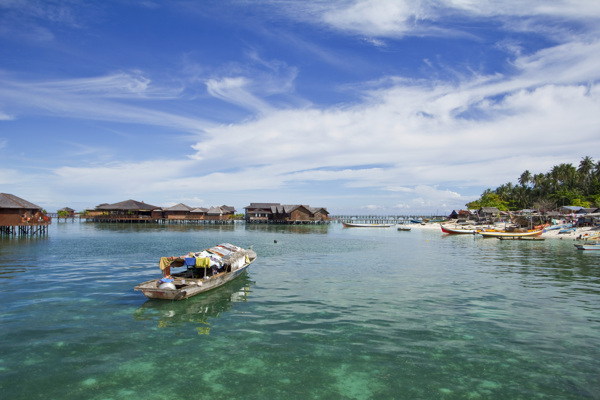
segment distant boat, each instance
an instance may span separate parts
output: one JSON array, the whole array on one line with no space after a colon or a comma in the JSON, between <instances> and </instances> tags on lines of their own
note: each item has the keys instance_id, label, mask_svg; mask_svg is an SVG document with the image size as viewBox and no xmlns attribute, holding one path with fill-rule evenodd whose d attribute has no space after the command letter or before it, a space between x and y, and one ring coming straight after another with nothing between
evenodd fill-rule
<instances>
[{"instance_id":1,"label":"distant boat","mask_svg":"<svg viewBox=\"0 0 600 400\"><path fill-rule=\"evenodd\" d=\"M564 234L574 232L576 231L576 228L568 228L564 229L560 229L558 233L560 234Z\"/></svg>"},{"instance_id":2,"label":"distant boat","mask_svg":"<svg viewBox=\"0 0 600 400\"><path fill-rule=\"evenodd\" d=\"M359 227L380 228L385 228L393 226L393 224L367 223L350 223L342 222L343 226L346 227Z\"/></svg>"},{"instance_id":3,"label":"distant boat","mask_svg":"<svg viewBox=\"0 0 600 400\"><path fill-rule=\"evenodd\" d=\"M397 229L399 231L411 231L411 228L407 226L398 226Z\"/></svg>"},{"instance_id":4,"label":"distant boat","mask_svg":"<svg viewBox=\"0 0 600 400\"><path fill-rule=\"evenodd\" d=\"M524 237L498 237L498 239L503 240L511 240L530 241L543 241L546 239L542 237L530 236L526 236Z\"/></svg>"},{"instance_id":5,"label":"distant boat","mask_svg":"<svg viewBox=\"0 0 600 400\"><path fill-rule=\"evenodd\" d=\"M548 231L550 230L554 230L570 228L572 227L572 224L570 223L566 224L556 225L549 226L545 229Z\"/></svg>"},{"instance_id":6,"label":"distant boat","mask_svg":"<svg viewBox=\"0 0 600 400\"><path fill-rule=\"evenodd\" d=\"M532 230L524 232L520 232L516 231L512 232L502 231L485 231L477 232L485 238L493 237L500 238L510 238L529 237L540 236L543 232L543 228L538 230Z\"/></svg>"},{"instance_id":7,"label":"distant boat","mask_svg":"<svg viewBox=\"0 0 600 400\"><path fill-rule=\"evenodd\" d=\"M461 229L463 228L458 229L454 229L443 226L445 225L440 224L441 229L443 233L454 234L474 234L478 232L478 230L476 229Z\"/></svg>"},{"instance_id":8,"label":"distant boat","mask_svg":"<svg viewBox=\"0 0 600 400\"><path fill-rule=\"evenodd\" d=\"M600 250L600 243L592 243L588 244L574 244L575 247L579 250Z\"/></svg>"}]
</instances>

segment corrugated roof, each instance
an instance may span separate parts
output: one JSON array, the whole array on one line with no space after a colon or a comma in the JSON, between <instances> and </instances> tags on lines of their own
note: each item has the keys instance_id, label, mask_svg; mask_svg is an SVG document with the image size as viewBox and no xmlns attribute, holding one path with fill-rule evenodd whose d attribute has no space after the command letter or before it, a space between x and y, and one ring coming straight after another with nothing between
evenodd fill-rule
<instances>
[{"instance_id":1,"label":"corrugated roof","mask_svg":"<svg viewBox=\"0 0 600 400\"><path fill-rule=\"evenodd\" d=\"M0 193L0 208L12 208L35 209L42 210L42 207L14 195L5 193Z\"/></svg>"},{"instance_id":2,"label":"corrugated roof","mask_svg":"<svg viewBox=\"0 0 600 400\"><path fill-rule=\"evenodd\" d=\"M112 204L101 205L96 208L99 210L132 210L145 211L149 211L160 208L160 207L152 205L146 203L133 200L128 200Z\"/></svg>"},{"instance_id":3,"label":"corrugated roof","mask_svg":"<svg viewBox=\"0 0 600 400\"><path fill-rule=\"evenodd\" d=\"M250 203L250 205L246 207L244 207L245 209L252 208L267 209L271 209L272 206L277 206L281 204L279 203Z\"/></svg>"}]
</instances>

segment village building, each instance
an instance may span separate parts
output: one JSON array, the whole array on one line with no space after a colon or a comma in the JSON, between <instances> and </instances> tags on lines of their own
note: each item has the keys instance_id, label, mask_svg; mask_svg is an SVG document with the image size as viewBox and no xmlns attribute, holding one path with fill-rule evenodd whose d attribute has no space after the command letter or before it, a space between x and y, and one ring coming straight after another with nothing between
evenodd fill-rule
<instances>
[{"instance_id":1,"label":"village building","mask_svg":"<svg viewBox=\"0 0 600 400\"><path fill-rule=\"evenodd\" d=\"M162 217L171 220L182 220L189 219L191 211L193 208L181 203L178 204L171 207L162 209Z\"/></svg>"},{"instance_id":2,"label":"village building","mask_svg":"<svg viewBox=\"0 0 600 400\"><path fill-rule=\"evenodd\" d=\"M447 217L450 219L454 219L460 222L462 221L466 221L472 219L477 218L477 213L476 211L466 210L460 209L462 210L453 210L449 216Z\"/></svg>"},{"instance_id":3,"label":"village building","mask_svg":"<svg viewBox=\"0 0 600 400\"><path fill-rule=\"evenodd\" d=\"M161 210L160 207L152 205L132 199L112 204L102 204L96 207L94 211L87 214L93 221L100 222L149 222L154 218L156 210ZM161 217L162 219L162 212L160 212Z\"/></svg>"},{"instance_id":4,"label":"village building","mask_svg":"<svg viewBox=\"0 0 600 400\"><path fill-rule=\"evenodd\" d=\"M57 211L57 213L59 217L68 218L74 218L75 214L75 210L71 208L67 207L65 207Z\"/></svg>"},{"instance_id":5,"label":"village building","mask_svg":"<svg viewBox=\"0 0 600 400\"><path fill-rule=\"evenodd\" d=\"M282 205L279 203L252 203L245 208L245 218L246 222L253 223L299 224L306 223L324 223L330 221L329 214L325 207L311 207L307 205Z\"/></svg>"},{"instance_id":6,"label":"village building","mask_svg":"<svg viewBox=\"0 0 600 400\"><path fill-rule=\"evenodd\" d=\"M128 200L117 203L98 205L95 209L86 211L85 218L94 222L142 222L165 223L215 223L232 221L236 211L234 207L224 205L210 208L192 207L182 203L177 204L173 206L163 208L135 200Z\"/></svg>"},{"instance_id":7,"label":"village building","mask_svg":"<svg viewBox=\"0 0 600 400\"><path fill-rule=\"evenodd\" d=\"M201 207L195 207L197 208L193 208L190 212L190 215L192 220L204 220L209 210L209 209Z\"/></svg>"},{"instance_id":8,"label":"village building","mask_svg":"<svg viewBox=\"0 0 600 400\"><path fill-rule=\"evenodd\" d=\"M225 205L221 205L223 206L211 207L206 213L204 219L207 220L218 221L222 221L226 220L233 219L236 211L234 207L229 206Z\"/></svg>"},{"instance_id":9,"label":"village building","mask_svg":"<svg viewBox=\"0 0 600 400\"><path fill-rule=\"evenodd\" d=\"M0 193L0 234L13 235L13 234L24 235L46 234L48 226L51 224L51 218L44 213L42 207L14 195L6 193Z\"/></svg>"}]
</instances>

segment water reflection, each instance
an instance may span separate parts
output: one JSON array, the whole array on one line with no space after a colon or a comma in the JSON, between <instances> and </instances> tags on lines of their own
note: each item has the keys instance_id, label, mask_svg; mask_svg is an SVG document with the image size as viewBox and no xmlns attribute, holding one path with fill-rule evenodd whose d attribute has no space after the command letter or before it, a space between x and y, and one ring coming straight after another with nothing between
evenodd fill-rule
<instances>
[{"instance_id":1,"label":"water reflection","mask_svg":"<svg viewBox=\"0 0 600 400\"><path fill-rule=\"evenodd\" d=\"M114 223L94 223L90 224L95 231L118 232L122 232L126 233L133 232L150 232L154 231L161 232L197 232L201 231L218 232L230 232L236 229L236 224L163 224L151 223L129 224L124 223L120 224Z\"/></svg>"},{"instance_id":2,"label":"water reflection","mask_svg":"<svg viewBox=\"0 0 600 400\"><path fill-rule=\"evenodd\" d=\"M330 224L320 224L298 225L288 225L266 224L245 224L245 230L249 232L270 232L292 234L327 234L330 228Z\"/></svg>"},{"instance_id":3,"label":"water reflection","mask_svg":"<svg viewBox=\"0 0 600 400\"><path fill-rule=\"evenodd\" d=\"M134 320L139 321L155 321L159 328L173 327L186 324L194 323L199 334L210 334L210 319L218 318L233 307L235 303L246 302L250 292L250 287L256 284L248 276L246 271L236 279L218 288L182 301L148 300L134 312Z\"/></svg>"}]
</instances>

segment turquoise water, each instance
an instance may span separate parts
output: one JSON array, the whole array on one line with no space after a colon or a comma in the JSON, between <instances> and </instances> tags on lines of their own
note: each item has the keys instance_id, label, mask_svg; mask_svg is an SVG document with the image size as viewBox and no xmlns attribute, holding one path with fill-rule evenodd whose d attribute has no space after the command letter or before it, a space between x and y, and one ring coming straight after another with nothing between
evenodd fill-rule
<instances>
[{"instance_id":1,"label":"turquoise water","mask_svg":"<svg viewBox=\"0 0 600 400\"><path fill-rule=\"evenodd\" d=\"M549 240L541 242L503 241L462 236L444 236L438 231L399 232L394 229L343 228L339 225L294 227L274 226L141 226L62 222L53 224L46 238L0 238L0 399L412 399L600 399L600 255L575 250L571 241ZM252 245L259 257L247 273L222 288L181 302L151 301L132 289L136 283L159 276L158 258L204 248L226 241L244 247Z\"/></svg>"}]
</instances>

